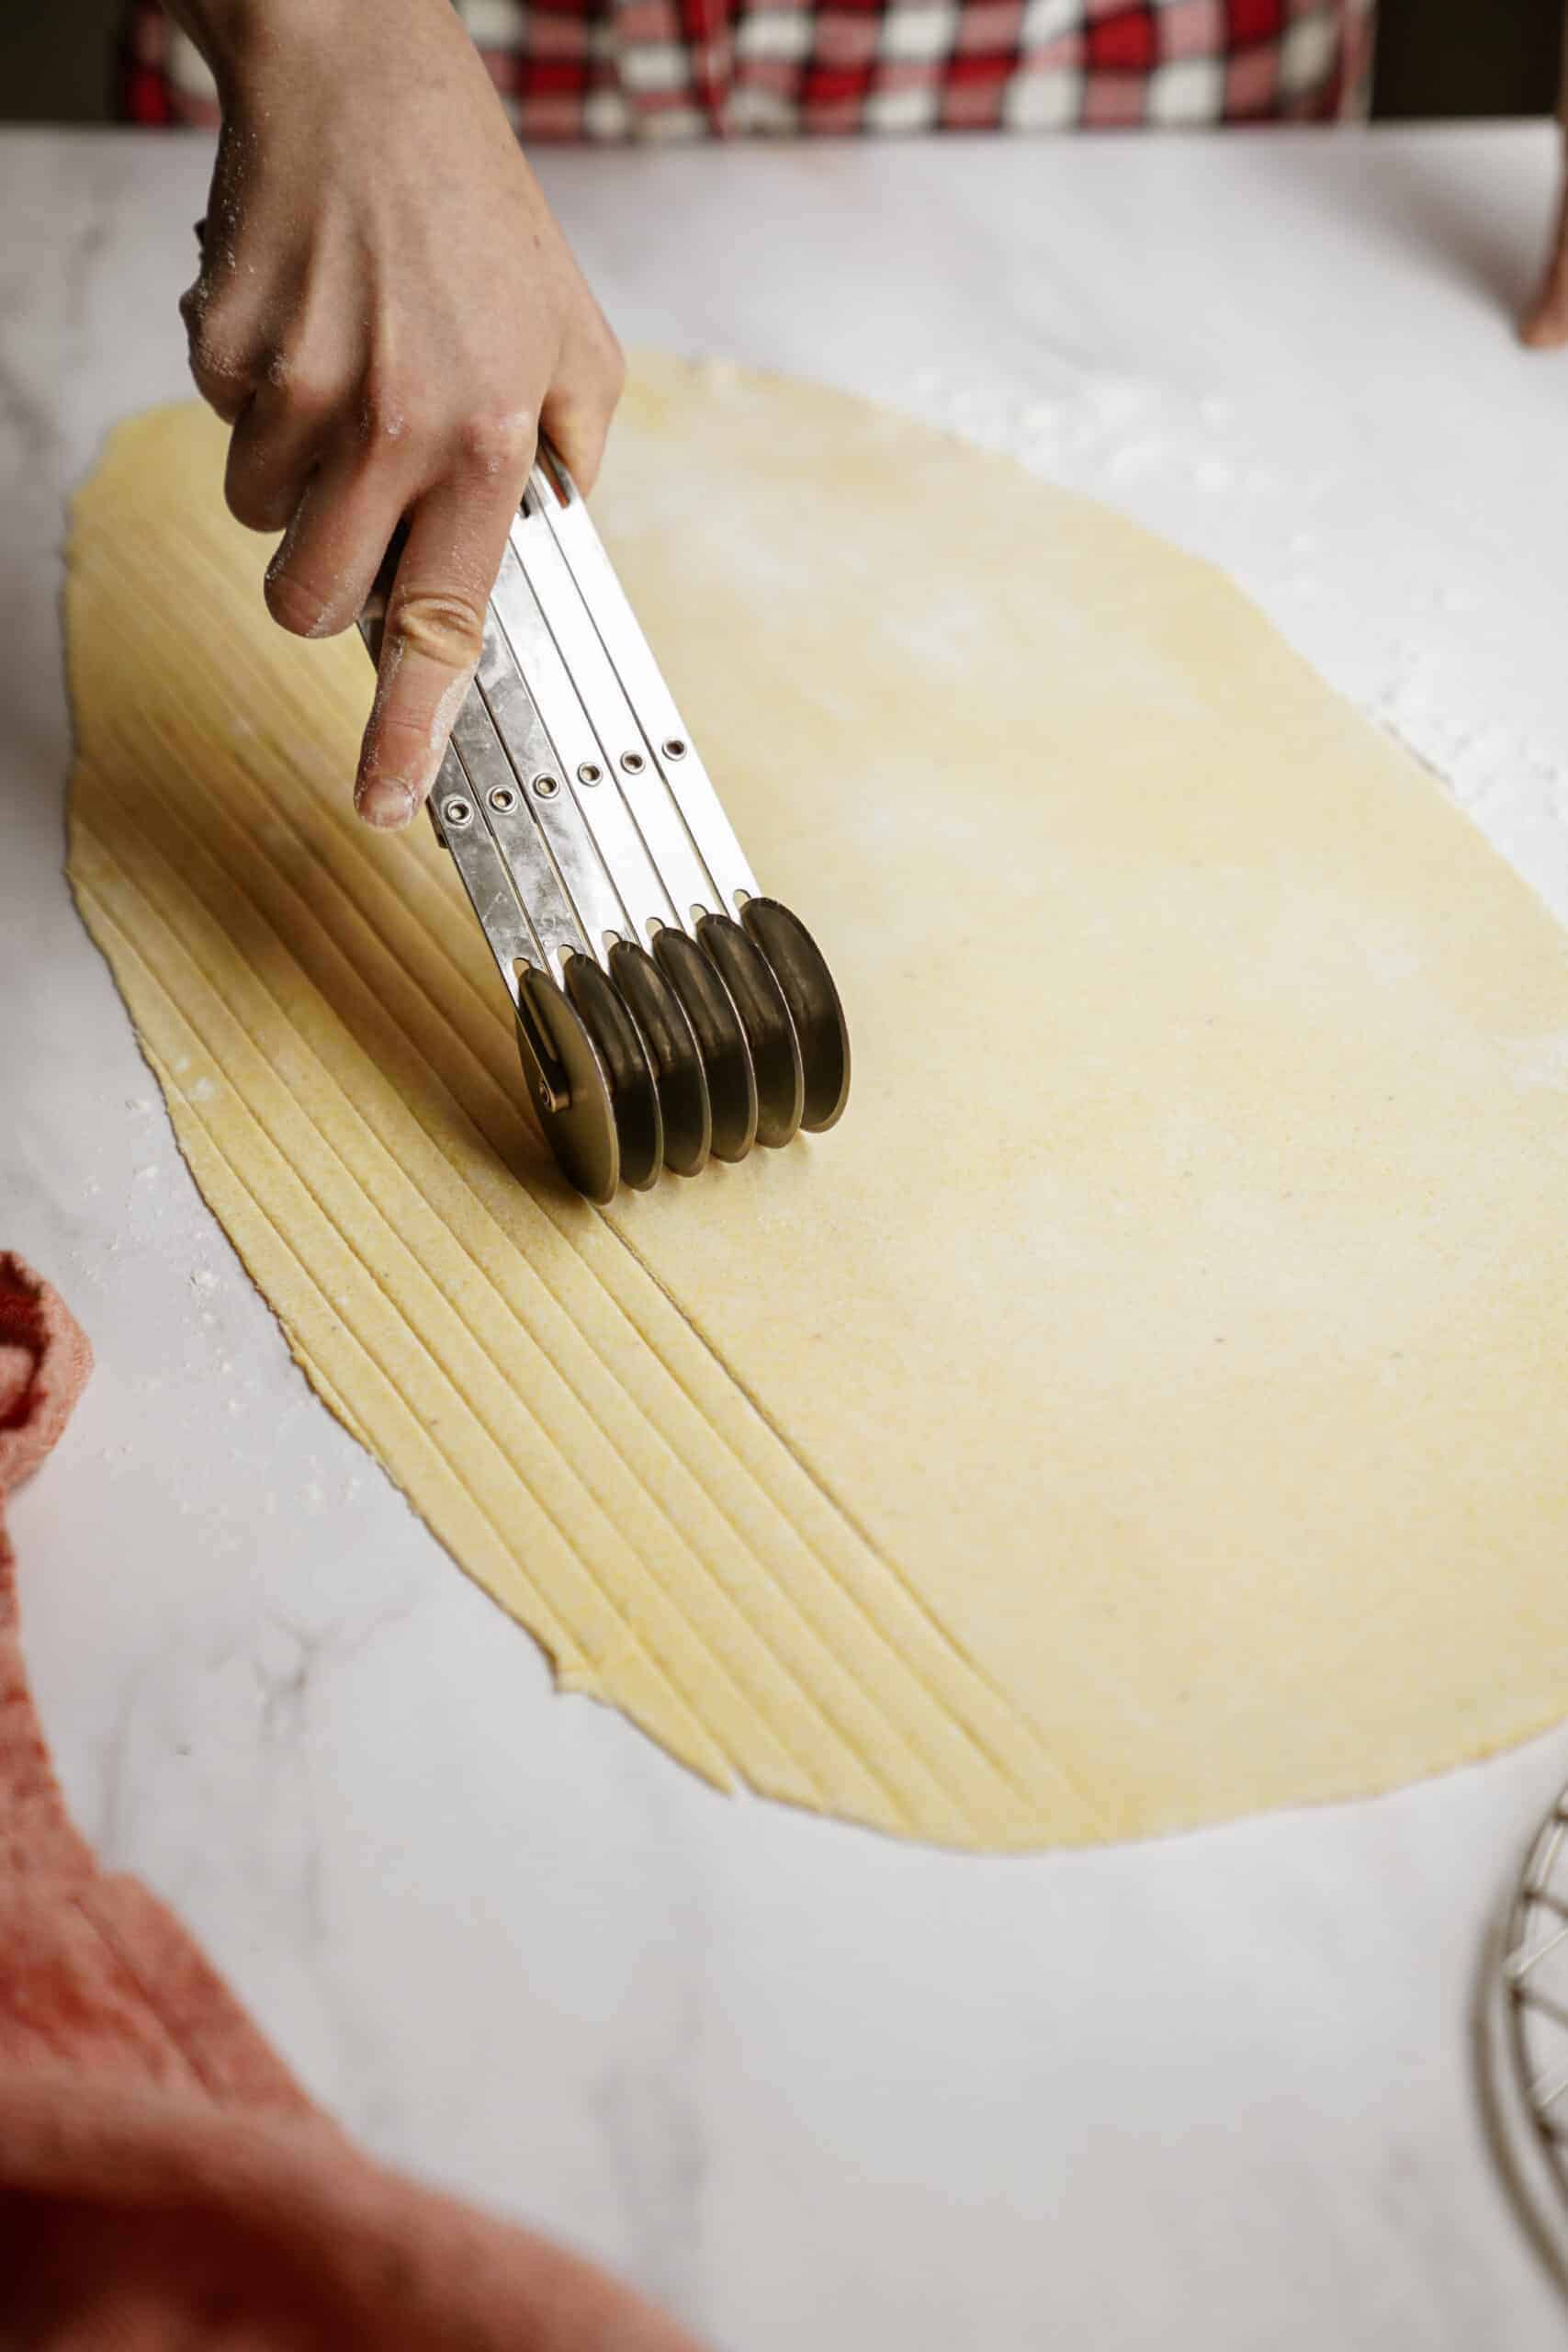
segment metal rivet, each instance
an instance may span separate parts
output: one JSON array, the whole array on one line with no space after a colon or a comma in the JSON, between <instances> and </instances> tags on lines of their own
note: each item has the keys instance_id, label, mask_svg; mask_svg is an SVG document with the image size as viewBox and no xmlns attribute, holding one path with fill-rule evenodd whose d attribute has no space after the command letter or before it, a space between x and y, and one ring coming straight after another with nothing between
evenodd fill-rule
<instances>
[{"instance_id":1,"label":"metal rivet","mask_svg":"<svg viewBox=\"0 0 1568 2352\"><path fill-rule=\"evenodd\" d=\"M489 796L489 804L494 810L504 812L510 810L515 806L516 794L510 786L501 786L491 790Z\"/></svg>"},{"instance_id":2,"label":"metal rivet","mask_svg":"<svg viewBox=\"0 0 1568 2352\"><path fill-rule=\"evenodd\" d=\"M538 796L547 797L554 795L558 789L558 780L552 775L543 774L534 779L534 789Z\"/></svg>"},{"instance_id":3,"label":"metal rivet","mask_svg":"<svg viewBox=\"0 0 1568 2352\"><path fill-rule=\"evenodd\" d=\"M664 756L671 760L679 760L685 755L687 749L686 741L677 737L672 737L665 741L661 748Z\"/></svg>"},{"instance_id":4,"label":"metal rivet","mask_svg":"<svg viewBox=\"0 0 1568 2352\"><path fill-rule=\"evenodd\" d=\"M454 797L444 804L442 813L445 821L456 827L466 826L470 820L473 812L468 802L459 797Z\"/></svg>"},{"instance_id":5,"label":"metal rivet","mask_svg":"<svg viewBox=\"0 0 1568 2352\"><path fill-rule=\"evenodd\" d=\"M645 764L643 754L635 751L628 751L622 755L620 764L625 772L635 775L641 772Z\"/></svg>"},{"instance_id":6,"label":"metal rivet","mask_svg":"<svg viewBox=\"0 0 1568 2352\"><path fill-rule=\"evenodd\" d=\"M595 786L601 779L602 772L599 766L592 763L582 763L577 771L579 779L584 786Z\"/></svg>"}]
</instances>

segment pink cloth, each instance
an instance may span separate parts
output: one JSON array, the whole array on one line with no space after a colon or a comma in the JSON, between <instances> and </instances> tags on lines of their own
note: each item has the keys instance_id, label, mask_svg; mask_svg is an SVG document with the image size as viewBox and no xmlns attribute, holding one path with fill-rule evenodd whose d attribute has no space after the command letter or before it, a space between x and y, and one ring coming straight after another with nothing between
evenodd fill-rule
<instances>
[{"instance_id":1,"label":"pink cloth","mask_svg":"<svg viewBox=\"0 0 1568 2352\"><path fill-rule=\"evenodd\" d=\"M683 2332L591 2266L524 2230L481 2215L374 2164L313 2108L175 1917L135 1880L104 1873L67 1815L27 1687L19 1642L14 1558L0 1515L0 2346L53 2352L695 2352ZM92 1365L88 1344L56 1294L13 1256L0 1253L0 1500L43 1460L62 1430Z\"/></svg>"}]
</instances>

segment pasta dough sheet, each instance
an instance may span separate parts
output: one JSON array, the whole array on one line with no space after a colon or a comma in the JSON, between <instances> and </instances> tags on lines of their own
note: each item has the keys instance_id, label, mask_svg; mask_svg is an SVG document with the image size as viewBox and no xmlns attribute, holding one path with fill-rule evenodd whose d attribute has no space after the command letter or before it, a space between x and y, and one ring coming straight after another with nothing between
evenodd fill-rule
<instances>
[{"instance_id":1,"label":"pasta dough sheet","mask_svg":"<svg viewBox=\"0 0 1568 2352\"><path fill-rule=\"evenodd\" d=\"M850 1112L834 1134L594 1211L564 1192L526 1115L503 997L452 871L427 828L390 840L355 823L347 791L371 676L355 641L305 647L270 626L258 594L261 549L221 509L221 430L194 405L128 422L76 503L67 598L76 730L70 869L203 1188L322 1397L386 1467L455 1558L547 1647L563 1686L612 1702L699 1773L908 1836L986 1849L1108 1840L1386 1787L1516 1741L1568 1713L1568 949L1546 912L1413 762L1325 688L1224 578L1120 519L913 423L807 386L647 356L637 370L595 511L766 888L805 913L840 978L857 1051Z\"/></svg>"}]
</instances>

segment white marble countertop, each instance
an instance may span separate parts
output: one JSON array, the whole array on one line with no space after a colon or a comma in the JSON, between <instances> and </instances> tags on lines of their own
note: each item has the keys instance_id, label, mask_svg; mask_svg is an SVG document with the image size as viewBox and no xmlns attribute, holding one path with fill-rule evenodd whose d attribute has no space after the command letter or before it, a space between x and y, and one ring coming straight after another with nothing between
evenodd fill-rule
<instances>
[{"instance_id":1,"label":"white marble countertop","mask_svg":"<svg viewBox=\"0 0 1568 2352\"><path fill-rule=\"evenodd\" d=\"M1469 2011L1485 1922L1538 1812L1568 1773L1568 1729L1497 1761L1367 1804L1258 1819L1150 1847L991 1862L942 1856L706 1791L607 1712L552 1694L537 1653L461 1576L306 1386L178 1159L155 1087L61 878L66 738L57 603L62 499L113 417L186 389L175 295L189 275L207 163L200 142L45 132L0 139L0 1234L60 1284L96 1343L98 1370L52 1469L16 1506L28 1657L71 1800L102 1851L174 1900L315 2092L383 2154L565 2234L634 2275L729 2352L1025 2352L1025 2347L1541 2352L1562 2342L1564 2312L1504 2197L1475 2115ZM889 146L547 159L545 177L622 334L818 375L947 418L1228 566L1333 679L1424 751L1503 848L1568 917L1568 366L1516 351L1505 313L1533 268L1552 189L1550 132L1508 130Z\"/></svg>"}]
</instances>

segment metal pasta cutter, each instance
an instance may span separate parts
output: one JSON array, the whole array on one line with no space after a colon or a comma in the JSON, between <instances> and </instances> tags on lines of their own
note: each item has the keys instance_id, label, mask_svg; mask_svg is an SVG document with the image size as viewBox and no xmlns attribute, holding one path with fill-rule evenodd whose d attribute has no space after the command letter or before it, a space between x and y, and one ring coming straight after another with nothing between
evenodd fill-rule
<instances>
[{"instance_id":1,"label":"metal pasta cutter","mask_svg":"<svg viewBox=\"0 0 1568 2352\"><path fill-rule=\"evenodd\" d=\"M513 1006L522 1065L546 1136L565 1175L589 1199L606 1204L621 1183L649 1188L665 1166L682 1174L835 1124L847 1099L851 1055L840 1001L824 957L789 909L761 894L576 488L555 453L542 444L492 592L475 683L457 716L429 807L437 835L453 857Z\"/></svg>"}]
</instances>

